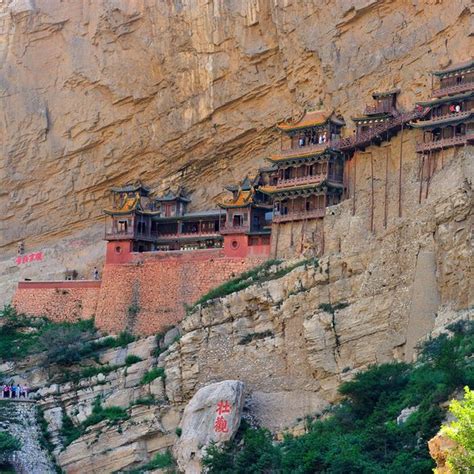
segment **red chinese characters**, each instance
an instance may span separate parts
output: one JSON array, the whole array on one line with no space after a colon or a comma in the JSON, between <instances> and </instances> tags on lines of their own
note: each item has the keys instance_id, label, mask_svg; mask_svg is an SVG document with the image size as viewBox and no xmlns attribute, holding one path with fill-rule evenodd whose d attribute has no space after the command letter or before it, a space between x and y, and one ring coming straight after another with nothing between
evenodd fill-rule
<instances>
[{"instance_id":1,"label":"red chinese characters","mask_svg":"<svg viewBox=\"0 0 474 474\"><path fill-rule=\"evenodd\" d=\"M229 431L228 426L228 421L223 415L231 412L231 406L228 400L222 400L218 402L216 412L217 414L214 425L214 431L217 433L226 433Z\"/></svg>"},{"instance_id":2,"label":"red chinese characters","mask_svg":"<svg viewBox=\"0 0 474 474\"><path fill-rule=\"evenodd\" d=\"M43 260L44 256L43 252L35 252L37 253L32 253L24 255L21 255L16 258L16 262L18 265L28 263L30 262L41 261Z\"/></svg>"}]
</instances>

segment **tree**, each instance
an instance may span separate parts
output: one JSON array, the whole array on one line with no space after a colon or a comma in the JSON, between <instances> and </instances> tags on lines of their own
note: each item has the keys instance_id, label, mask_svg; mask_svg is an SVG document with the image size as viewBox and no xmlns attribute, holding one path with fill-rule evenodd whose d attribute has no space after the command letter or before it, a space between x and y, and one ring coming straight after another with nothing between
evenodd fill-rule
<instances>
[{"instance_id":1,"label":"tree","mask_svg":"<svg viewBox=\"0 0 474 474\"><path fill-rule=\"evenodd\" d=\"M469 387L465 387L465 396L462 401L454 400L450 403L449 411L456 417L456 420L442 427L441 433L456 442L457 446L448 455L447 460L447 464L453 473L470 473L474 471L474 391L469 390Z\"/></svg>"}]
</instances>

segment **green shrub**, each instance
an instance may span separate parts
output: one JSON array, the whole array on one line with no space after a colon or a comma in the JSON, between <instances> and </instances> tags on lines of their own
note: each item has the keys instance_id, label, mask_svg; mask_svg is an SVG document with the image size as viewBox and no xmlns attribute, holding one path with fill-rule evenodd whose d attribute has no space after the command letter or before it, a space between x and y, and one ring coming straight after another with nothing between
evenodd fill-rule
<instances>
[{"instance_id":1,"label":"green shrub","mask_svg":"<svg viewBox=\"0 0 474 474\"><path fill-rule=\"evenodd\" d=\"M130 366L134 364L142 361L143 359L138 356L131 354L129 356L128 354L125 360L125 364L126 366Z\"/></svg>"},{"instance_id":2,"label":"green shrub","mask_svg":"<svg viewBox=\"0 0 474 474\"><path fill-rule=\"evenodd\" d=\"M77 362L80 357L81 349L85 342L93 337L95 333L93 320L80 321L72 323L55 323L43 318L26 316L17 314L14 308L6 305L0 313L0 320L2 324L0 328L0 360L18 360L34 353L45 352L47 357L46 364L57 363L67 365Z\"/></svg>"},{"instance_id":3,"label":"green shrub","mask_svg":"<svg viewBox=\"0 0 474 474\"><path fill-rule=\"evenodd\" d=\"M157 378L160 377L165 380L165 373L164 368L160 367L155 367L146 372L143 376L140 382L141 386L147 384L151 382Z\"/></svg>"},{"instance_id":4,"label":"green shrub","mask_svg":"<svg viewBox=\"0 0 474 474\"><path fill-rule=\"evenodd\" d=\"M136 400L131 404L132 406L139 405L143 405L150 406L154 405L158 403L154 396L155 395L150 395L146 397L139 398Z\"/></svg>"},{"instance_id":5,"label":"green shrub","mask_svg":"<svg viewBox=\"0 0 474 474\"><path fill-rule=\"evenodd\" d=\"M0 432L0 455L2 458L9 455L13 452L20 449L21 445L20 441L8 432Z\"/></svg>"},{"instance_id":6,"label":"green shrub","mask_svg":"<svg viewBox=\"0 0 474 474\"><path fill-rule=\"evenodd\" d=\"M450 404L449 410L455 416L456 420L442 427L442 433L451 439L456 442L456 447L448 453L447 464L453 473L474 472L474 391L471 391L466 385L465 390L465 396L463 401L453 400Z\"/></svg>"},{"instance_id":7,"label":"green shrub","mask_svg":"<svg viewBox=\"0 0 474 474\"><path fill-rule=\"evenodd\" d=\"M166 451L165 453L157 453L149 463L142 467L142 469L147 470L160 469L170 467L174 465L174 460L170 451Z\"/></svg>"},{"instance_id":8,"label":"green shrub","mask_svg":"<svg viewBox=\"0 0 474 474\"><path fill-rule=\"evenodd\" d=\"M182 429L181 427L178 427L175 429L175 433L179 438L182 434Z\"/></svg>"},{"instance_id":9,"label":"green shrub","mask_svg":"<svg viewBox=\"0 0 474 474\"><path fill-rule=\"evenodd\" d=\"M63 409L62 418L62 424L60 432L61 438L64 446L66 447L81 436L82 432L81 427L75 426L71 418L67 414L67 412Z\"/></svg>"}]
</instances>

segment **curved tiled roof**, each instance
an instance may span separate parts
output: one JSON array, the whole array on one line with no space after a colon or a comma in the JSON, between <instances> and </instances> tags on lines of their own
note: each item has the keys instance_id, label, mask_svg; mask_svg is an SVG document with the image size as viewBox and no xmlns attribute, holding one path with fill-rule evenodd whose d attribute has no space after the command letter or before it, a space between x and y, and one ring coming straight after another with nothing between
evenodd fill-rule
<instances>
[{"instance_id":1,"label":"curved tiled roof","mask_svg":"<svg viewBox=\"0 0 474 474\"><path fill-rule=\"evenodd\" d=\"M306 112L301 119L294 123L285 122L278 125L277 126L280 130L285 131L297 130L299 129L321 125L326 124L329 120L340 125L344 125L344 121L334 116L332 110L317 110L315 111Z\"/></svg>"},{"instance_id":2,"label":"curved tiled roof","mask_svg":"<svg viewBox=\"0 0 474 474\"><path fill-rule=\"evenodd\" d=\"M474 68L474 59L471 58L471 59L462 63L459 63L448 68L443 70L433 71L432 75L441 76L452 73L459 72L469 69Z\"/></svg>"}]
</instances>

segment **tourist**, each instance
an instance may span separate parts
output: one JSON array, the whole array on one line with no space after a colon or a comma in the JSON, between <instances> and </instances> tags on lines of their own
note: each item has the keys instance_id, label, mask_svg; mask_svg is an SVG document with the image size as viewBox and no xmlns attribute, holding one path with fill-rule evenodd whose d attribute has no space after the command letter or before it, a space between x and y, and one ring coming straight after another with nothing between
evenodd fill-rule
<instances>
[{"instance_id":1,"label":"tourist","mask_svg":"<svg viewBox=\"0 0 474 474\"><path fill-rule=\"evenodd\" d=\"M17 388L15 384L14 384L10 387L11 397L11 398L15 398L16 392L16 388Z\"/></svg>"},{"instance_id":2,"label":"tourist","mask_svg":"<svg viewBox=\"0 0 474 474\"><path fill-rule=\"evenodd\" d=\"M19 400L20 396L21 388L19 384L18 385L17 384L15 389L16 393L16 398L18 398Z\"/></svg>"},{"instance_id":3,"label":"tourist","mask_svg":"<svg viewBox=\"0 0 474 474\"><path fill-rule=\"evenodd\" d=\"M28 399L28 388L25 384L23 387L23 392L24 398Z\"/></svg>"},{"instance_id":4,"label":"tourist","mask_svg":"<svg viewBox=\"0 0 474 474\"><path fill-rule=\"evenodd\" d=\"M93 276L94 280L99 280L99 272L97 268L98 267L94 267Z\"/></svg>"},{"instance_id":5,"label":"tourist","mask_svg":"<svg viewBox=\"0 0 474 474\"><path fill-rule=\"evenodd\" d=\"M8 398L9 396L9 389L8 385L4 384L6 385L3 385L2 390L2 394L3 398Z\"/></svg>"}]
</instances>

